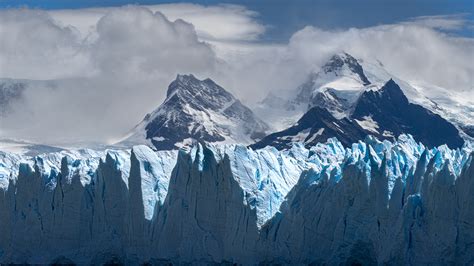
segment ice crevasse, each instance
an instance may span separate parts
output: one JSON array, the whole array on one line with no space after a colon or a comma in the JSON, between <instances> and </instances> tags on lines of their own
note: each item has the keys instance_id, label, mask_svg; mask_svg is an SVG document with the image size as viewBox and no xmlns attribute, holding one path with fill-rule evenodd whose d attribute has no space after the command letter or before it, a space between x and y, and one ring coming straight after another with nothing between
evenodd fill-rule
<instances>
[{"instance_id":1,"label":"ice crevasse","mask_svg":"<svg viewBox=\"0 0 474 266\"><path fill-rule=\"evenodd\" d=\"M0 263L37 263L70 262L82 264L118 261L130 264L148 262L230 262L246 264L269 263L296 263L427 264L431 263L472 264L474 259L474 170L472 146L454 150L444 146L428 149L408 135L401 135L396 142L381 142L370 136L346 149L334 138L308 149L297 143L289 150L279 151L270 146L256 151L240 145L224 145L198 144L188 150L156 152L145 146L136 146L131 150L114 151L72 150L30 157L0 151L0 242Z\"/></svg>"}]
</instances>

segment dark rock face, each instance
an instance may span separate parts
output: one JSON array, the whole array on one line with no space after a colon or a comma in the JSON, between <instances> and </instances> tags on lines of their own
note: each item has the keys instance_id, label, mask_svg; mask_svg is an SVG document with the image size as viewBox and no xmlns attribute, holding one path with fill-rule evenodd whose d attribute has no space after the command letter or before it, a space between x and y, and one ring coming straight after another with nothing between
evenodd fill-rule
<instances>
[{"instance_id":1,"label":"dark rock face","mask_svg":"<svg viewBox=\"0 0 474 266\"><path fill-rule=\"evenodd\" d=\"M451 148L457 148L463 145L464 141L455 126L438 115L419 105L410 103L400 88L394 81L390 80L380 89L376 91L369 90L362 93L357 102L350 118L337 119L324 108L318 107L313 107L293 126L285 130L271 134L251 146L256 149L271 145L279 149L289 149L294 141L303 141L307 147L326 140L331 137L336 137L346 146L363 139L368 135L372 135L380 139L394 140L401 134L411 134L417 141L422 142L429 147L433 147L446 144ZM363 122L369 119L374 128L364 127Z\"/></svg>"},{"instance_id":2,"label":"dark rock face","mask_svg":"<svg viewBox=\"0 0 474 266\"><path fill-rule=\"evenodd\" d=\"M158 150L177 149L176 144L191 139L208 142L219 142L230 138L238 140L239 134L245 135L254 140L263 137L267 126L264 122L258 119L249 108L244 105L230 93L210 79L199 80L192 75L178 75L177 79L170 84L167 93L167 97L163 104L152 113L146 116L143 122L146 136Z\"/></svg>"},{"instance_id":3,"label":"dark rock face","mask_svg":"<svg viewBox=\"0 0 474 266\"><path fill-rule=\"evenodd\" d=\"M418 141L422 142L431 147L447 144L451 148L461 147L464 142L455 126L444 119L442 117L419 105L410 103L398 85L393 80L389 80L379 91L365 91L359 98L351 117L362 121L365 117L369 117L378 124L380 133L377 137L384 139L385 138L382 134L383 131L390 131L395 137L403 133L410 134Z\"/></svg>"},{"instance_id":4,"label":"dark rock face","mask_svg":"<svg viewBox=\"0 0 474 266\"><path fill-rule=\"evenodd\" d=\"M474 126L467 125L465 126L461 126L462 129L464 133L465 133L469 136L474 138Z\"/></svg>"},{"instance_id":5,"label":"dark rock face","mask_svg":"<svg viewBox=\"0 0 474 266\"><path fill-rule=\"evenodd\" d=\"M326 109L319 107L313 107L293 126L285 130L275 133L269 135L258 142L250 146L252 149L259 149L268 146L273 146L279 149L285 149L290 148L295 141L300 141L304 142L306 147L310 147L319 142L325 142L328 138L337 137L340 142L347 146L354 142L356 140L363 139L366 135L366 131L357 124L350 120L345 118L339 120L332 116Z\"/></svg>"}]
</instances>

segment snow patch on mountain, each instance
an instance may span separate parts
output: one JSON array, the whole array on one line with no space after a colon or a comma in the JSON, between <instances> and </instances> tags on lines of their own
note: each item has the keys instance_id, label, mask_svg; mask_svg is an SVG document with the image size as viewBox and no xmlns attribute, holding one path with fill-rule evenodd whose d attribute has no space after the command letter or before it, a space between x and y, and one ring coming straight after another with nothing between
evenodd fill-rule
<instances>
[{"instance_id":1,"label":"snow patch on mountain","mask_svg":"<svg viewBox=\"0 0 474 266\"><path fill-rule=\"evenodd\" d=\"M375 133L379 133L378 131L379 127L376 121L373 120L371 116L365 116L364 115L363 120L360 120L354 119L361 127L371 132Z\"/></svg>"}]
</instances>

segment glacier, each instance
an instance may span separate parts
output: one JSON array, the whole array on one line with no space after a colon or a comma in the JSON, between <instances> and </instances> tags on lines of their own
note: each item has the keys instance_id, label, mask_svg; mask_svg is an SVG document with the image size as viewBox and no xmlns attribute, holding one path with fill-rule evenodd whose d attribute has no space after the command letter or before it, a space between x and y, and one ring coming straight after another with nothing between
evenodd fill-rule
<instances>
[{"instance_id":1,"label":"glacier","mask_svg":"<svg viewBox=\"0 0 474 266\"><path fill-rule=\"evenodd\" d=\"M396 141L380 141L370 136L345 148L335 137L307 148L301 143L295 143L290 149L279 151L272 147L254 150L241 145L197 144L191 148L171 151L155 151L144 145L135 146L130 150L68 150L32 156L0 151L0 242L0 263L62 263L95 264L119 262L130 264L173 262L180 263L221 263L228 262L251 265L261 263L304 264L472 264L474 260L474 181L473 146L468 141L463 148L451 149L445 145L429 149L409 135L400 135Z\"/></svg>"}]
</instances>

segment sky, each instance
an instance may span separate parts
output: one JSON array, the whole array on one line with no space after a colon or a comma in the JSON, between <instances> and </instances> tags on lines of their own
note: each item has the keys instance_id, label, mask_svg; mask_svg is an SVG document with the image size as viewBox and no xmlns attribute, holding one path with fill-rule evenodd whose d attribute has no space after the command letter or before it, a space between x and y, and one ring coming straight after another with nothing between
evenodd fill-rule
<instances>
[{"instance_id":1,"label":"sky","mask_svg":"<svg viewBox=\"0 0 474 266\"><path fill-rule=\"evenodd\" d=\"M261 39L265 41L284 42L288 40L294 32L308 25L312 25L325 29L337 29L355 27L365 27L400 22L414 17L456 14L466 13L469 20L474 20L474 2L469 0L458 0L454 1L442 0L369 0L354 1L350 0L296 0L292 1L278 0L246 0L236 1L203 0L192 2L196 4L211 6L221 4L231 4L244 6L248 9L258 12L258 21L269 26ZM32 8L51 9L78 9L96 7L122 6L129 4L151 5L177 3L186 3L190 1L161 1L151 0L141 1L119 0L84 0L80 1L62 0L1 0L0 8L17 7L27 6ZM472 36L472 30L463 29L459 34Z\"/></svg>"},{"instance_id":2,"label":"sky","mask_svg":"<svg viewBox=\"0 0 474 266\"><path fill-rule=\"evenodd\" d=\"M465 93L472 96L474 70L473 1L376 1L372 0L356 1L228 1L165 2L157 1L44 1L0 1L0 76L4 84L26 83L21 97L9 104L0 118L0 137L25 139L46 143L80 141L112 142L124 135L146 115L163 102L168 84L180 73L192 73L201 78L210 77L250 106L254 106L269 93L290 93L333 54L344 51L360 59L381 61L390 73L404 79L446 88L455 93Z\"/></svg>"}]
</instances>

